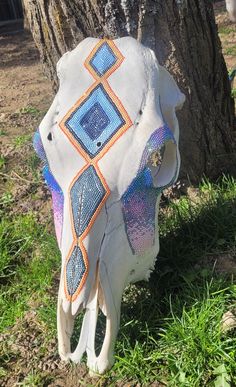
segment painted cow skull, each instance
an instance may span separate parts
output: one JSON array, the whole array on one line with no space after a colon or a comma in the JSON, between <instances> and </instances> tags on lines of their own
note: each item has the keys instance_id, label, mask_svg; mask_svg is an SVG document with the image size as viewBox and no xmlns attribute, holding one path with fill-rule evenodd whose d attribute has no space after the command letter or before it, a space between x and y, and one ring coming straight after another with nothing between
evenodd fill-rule
<instances>
[{"instance_id":1,"label":"painted cow skull","mask_svg":"<svg viewBox=\"0 0 236 387\"><path fill-rule=\"evenodd\" d=\"M157 218L161 191L176 180L180 164L178 146L179 129L175 111L184 103L184 97L168 72L159 65L153 52L129 36L113 41L88 38L83 41L72 51L65 54L58 63L57 70L60 83L59 91L35 135L34 146L44 163L43 173L52 193L55 227L62 258L62 265L58 301L58 332L59 352L62 359L78 362L86 351L88 368L96 372L103 373L113 365L114 346L119 326L122 293L126 285L149 277L159 250ZM95 334L99 307L106 317L106 328L104 341L99 356L95 352ZM83 310L84 315L79 342L73 353L70 343L76 315Z\"/></svg>"}]
</instances>

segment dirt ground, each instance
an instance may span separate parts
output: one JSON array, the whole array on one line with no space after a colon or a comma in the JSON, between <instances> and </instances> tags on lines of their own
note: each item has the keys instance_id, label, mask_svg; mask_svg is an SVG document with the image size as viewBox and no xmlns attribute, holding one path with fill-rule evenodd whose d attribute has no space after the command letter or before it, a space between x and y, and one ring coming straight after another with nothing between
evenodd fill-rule
<instances>
[{"instance_id":1,"label":"dirt ground","mask_svg":"<svg viewBox=\"0 0 236 387\"><path fill-rule=\"evenodd\" d=\"M53 99L53 95L50 83L43 74L37 50L30 34L25 32L20 32L16 34L0 35L0 167L0 196L5 195L6 199L8 194L13 204L8 212L26 212L30 209L38 212L41 219L50 219L50 204L47 188L39 187L35 182L38 177L34 175L35 159L32 155L32 137L34 132ZM230 32L220 34L222 41L226 62L229 69L236 67L236 55L233 50L236 40L235 28L230 31L232 25L229 21L222 2L216 5L216 20L222 31L228 30ZM78 369L76 372L60 364L58 357L54 355L56 343L50 343L47 360L49 369L53 370L57 380L53 382L50 386L74 386L78 385L75 380L78 376ZM36 332L39 338L42 333L37 326L32 315L27 315L24 324L29 336L24 335L15 343L20 347L23 343L31 341ZM14 375L14 369L17 365L12 363L12 373L2 385L12 387L18 379ZM98 385L92 379L86 378L86 385ZM82 367L80 371L80 376L86 375L86 370ZM25 360L25 351L22 351L22 368ZM29 326L34 329L29 330Z\"/></svg>"}]
</instances>

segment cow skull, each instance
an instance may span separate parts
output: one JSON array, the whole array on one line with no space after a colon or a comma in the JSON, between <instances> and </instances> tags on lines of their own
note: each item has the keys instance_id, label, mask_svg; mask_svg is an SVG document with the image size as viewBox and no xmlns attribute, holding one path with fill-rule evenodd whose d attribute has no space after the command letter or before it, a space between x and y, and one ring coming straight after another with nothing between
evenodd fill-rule
<instances>
[{"instance_id":1,"label":"cow skull","mask_svg":"<svg viewBox=\"0 0 236 387\"><path fill-rule=\"evenodd\" d=\"M59 352L62 359L79 362L86 351L88 368L101 374L111 367L114 361L114 346L119 326L122 294L126 285L149 277L159 250L157 218L161 191L177 179L180 164L178 146L179 129L175 111L184 103L184 97L167 71L159 65L153 52L129 36L113 41L88 38L83 41L72 51L63 55L57 66L60 87L52 104L35 135L34 146L44 163L43 173L52 193L55 227L62 258L62 265L58 301L58 312L57 316ZM99 308L106 317L105 337L99 356L95 352L95 335ZM84 309L84 315L79 342L73 353L70 342L76 315Z\"/></svg>"}]
</instances>

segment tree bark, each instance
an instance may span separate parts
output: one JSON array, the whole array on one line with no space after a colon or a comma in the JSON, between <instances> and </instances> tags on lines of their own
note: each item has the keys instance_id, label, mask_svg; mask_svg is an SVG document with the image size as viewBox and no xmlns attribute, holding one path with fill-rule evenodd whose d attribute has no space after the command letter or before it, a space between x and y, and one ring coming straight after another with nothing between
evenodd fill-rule
<instances>
[{"instance_id":1,"label":"tree bark","mask_svg":"<svg viewBox=\"0 0 236 387\"><path fill-rule=\"evenodd\" d=\"M186 96L186 101L182 111L178 113L181 131L180 138L180 149L182 162L181 177L188 177L192 183L196 183L205 175L211 178L215 178L223 172L230 172L235 174L236 153L234 119L234 106L226 67L223 56L215 22L213 8L211 0L63 0L23 0L32 33L48 75L57 86L55 65L63 53L74 48L84 37L114 38L131 35L154 50L159 61L163 65L172 73L180 88Z\"/></svg>"}]
</instances>

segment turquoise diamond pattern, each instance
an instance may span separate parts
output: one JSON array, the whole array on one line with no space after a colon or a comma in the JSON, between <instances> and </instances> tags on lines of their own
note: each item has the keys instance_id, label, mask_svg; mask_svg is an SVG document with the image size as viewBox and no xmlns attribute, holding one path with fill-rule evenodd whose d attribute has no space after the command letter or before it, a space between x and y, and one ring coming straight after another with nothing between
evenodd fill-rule
<instances>
[{"instance_id":1,"label":"turquoise diamond pattern","mask_svg":"<svg viewBox=\"0 0 236 387\"><path fill-rule=\"evenodd\" d=\"M104 197L106 192L98 175L94 167L90 165L78 178L75 182L71 189L70 193L72 206L74 225L77 237L81 236L85 230L88 226L96 210Z\"/></svg>"},{"instance_id":2,"label":"turquoise diamond pattern","mask_svg":"<svg viewBox=\"0 0 236 387\"><path fill-rule=\"evenodd\" d=\"M82 147L91 158L94 158L104 147L114 135L125 123L125 121L118 109L107 93L102 84L100 84L92 90L88 96L78 108L73 111L69 118L66 120L65 125L75 139L79 142Z\"/></svg>"},{"instance_id":3,"label":"turquoise diamond pattern","mask_svg":"<svg viewBox=\"0 0 236 387\"><path fill-rule=\"evenodd\" d=\"M104 42L99 48L96 52L92 58L89 63L95 71L100 77L106 74L106 73L117 61L118 60L114 53L106 42Z\"/></svg>"},{"instance_id":4,"label":"turquoise diamond pattern","mask_svg":"<svg viewBox=\"0 0 236 387\"><path fill-rule=\"evenodd\" d=\"M81 250L79 246L75 246L69 259L67 263L66 270L66 277L68 293L72 296L76 291L85 273L86 269L86 267L84 263L83 256Z\"/></svg>"}]
</instances>

